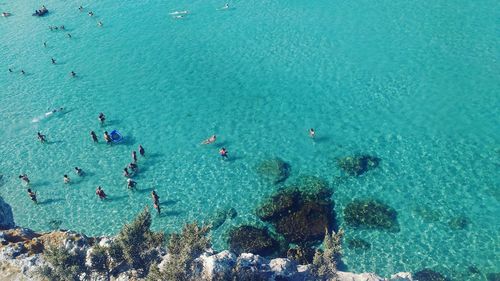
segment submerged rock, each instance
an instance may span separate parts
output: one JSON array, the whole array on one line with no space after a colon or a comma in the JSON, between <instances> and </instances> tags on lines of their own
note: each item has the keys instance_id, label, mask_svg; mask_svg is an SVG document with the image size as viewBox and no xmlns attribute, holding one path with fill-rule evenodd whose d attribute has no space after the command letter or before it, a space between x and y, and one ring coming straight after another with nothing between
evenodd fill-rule
<instances>
[{"instance_id":1,"label":"submerged rock","mask_svg":"<svg viewBox=\"0 0 500 281\"><path fill-rule=\"evenodd\" d=\"M346 173L351 176L359 176L370 170L375 168L380 164L381 159L373 156L367 155L361 155L357 156L350 156L341 158L337 160L338 167Z\"/></svg>"},{"instance_id":2,"label":"submerged rock","mask_svg":"<svg viewBox=\"0 0 500 281\"><path fill-rule=\"evenodd\" d=\"M397 212L391 207L374 199L363 199L361 200L355 200L347 205L344 210L344 218L347 224L351 226L372 229L382 229L393 232L399 232L399 226L397 220Z\"/></svg>"},{"instance_id":3,"label":"submerged rock","mask_svg":"<svg viewBox=\"0 0 500 281\"><path fill-rule=\"evenodd\" d=\"M265 229L247 225L243 225L235 228L230 231L229 236L228 242L231 250L237 253L252 253L264 256L268 256L278 251L279 249L279 242L274 238L270 234L267 229Z\"/></svg>"},{"instance_id":4,"label":"submerged rock","mask_svg":"<svg viewBox=\"0 0 500 281\"><path fill-rule=\"evenodd\" d=\"M413 279L417 281L446 281L446 280L445 276L438 272L425 268L417 272L413 275Z\"/></svg>"},{"instance_id":5,"label":"submerged rock","mask_svg":"<svg viewBox=\"0 0 500 281\"><path fill-rule=\"evenodd\" d=\"M350 238L352 239L347 239L346 242L349 249L370 250L369 249L371 248L371 244L368 242L362 239L358 238Z\"/></svg>"},{"instance_id":6,"label":"submerged rock","mask_svg":"<svg viewBox=\"0 0 500 281\"><path fill-rule=\"evenodd\" d=\"M275 194L270 197L261 204L258 208L256 212L258 217L265 221L270 221L275 220L287 214L292 211L296 210L300 203L301 199L301 195L299 191L295 189L282 189Z\"/></svg>"},{"instance_id":7,"label":"submerged rock","mask_svg":"<svg viewBox=\"0 0 500 281\"><path fill-rule=\"evenodd\" d=\"M440 220L442 216L442 214L440 211L431 209L432 208L420 206L414 209L414 212L423 219L423 221L427 223L431 223L436 222Z\"/></svg>"},{"instance_id":8,"label":"submerged rock","mask_svg":"<svg viewBox=\"0 0 500 281\"><path fill-rule=\"evenodd\" d=\"M288 249L287 254L287 258L295 261L299 264L310 264L313 262L313 258L315 253L315 249L311 247L305 246L300 246L299 244L299 246Z\"/></svg>"},{"instance_id":9,"label":"submerged rock","mask_svg":"<svg viewBox=\"0 0 500 281\"><path fill-rule=\"evenodd\" d=\"M212 226L212 230L214 230L218 228L223 224L224 224L226 220L230 219L234 219L237 215L237 211L233 208L228 208L230 209L218 210L216 212L210 220Z\"/></svg>"},{"instance_id":10,"label":"submerged rock","mask_svg":"<svg viewBox=\"0 0 500 281\"><path fill-rule=\"evenodd\" d=\"M8 204L4 201L2 197L0 197L0 230L3 229L9 229L14 227L15 225L12 210L9 204Z\"/></svg>"},{"instance_id":11,"label":"submerged rock","mask_svg":"<svg viewBox=\"0 0 500 281\"><path fill-rule=\"evenodd\" d=\"M291 168L289 164L279 158L274 158L272 159L264 160L257 165L256 168L257 173L276 184L285 181L288 177L290 173Z\"/></svg>"},{"instance_id":12,"label":"submerged rock","mask_svg":"<svg viewBox=\"0 0 500 281\"><path fill-rule=\"evenodd\" d=\"M448 223L449 227L454 230L462 230L466 228L469 224L470 222L468 218L464 216L458 216L450 219Z\"/></svg>"}]
</instances>

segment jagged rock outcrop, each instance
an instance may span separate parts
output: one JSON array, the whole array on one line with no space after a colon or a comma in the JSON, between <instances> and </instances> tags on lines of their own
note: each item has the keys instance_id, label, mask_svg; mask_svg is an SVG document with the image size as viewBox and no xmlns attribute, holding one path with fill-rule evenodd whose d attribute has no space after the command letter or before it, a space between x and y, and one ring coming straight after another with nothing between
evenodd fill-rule
<instances>
[{"instance_id":1,"label":"jagged rock outcrop","mask_svg":"<svg viewBox=\"0 0 500 281\"><path fill-rule=\"evenodd\" d=\"M15 225L12 210L10 206L4 201L2 197L0 197L0 230L3 229L9 229L14 227ZM1 243L1 239L0 237L0 241Z\"/></svg>"}]
</instances>

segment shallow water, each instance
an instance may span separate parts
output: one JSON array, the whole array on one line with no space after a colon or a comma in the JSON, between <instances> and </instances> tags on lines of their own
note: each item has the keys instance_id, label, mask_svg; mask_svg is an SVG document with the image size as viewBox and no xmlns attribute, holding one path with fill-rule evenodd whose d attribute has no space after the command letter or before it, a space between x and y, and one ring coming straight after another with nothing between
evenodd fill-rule
<instances>
[{"instance_id":1,"label":"shallow water","mask_svg":"<svg viewBox=\"0 0 500 281\"><path fill-rule=\"evenodd\" d=\"M154 216L154 228L172 232L191 220L208 221L218 209L235 208L239 215L212 233L218 249L225 247L225 235L232 225L260 222L252 213L260 201L278 188L257 176L253 167L261 160L279 155L293 166L290 181L300 175L316 175L329 180L334 188L335 211L342 227L342 208L354 198L377 198L397 209L400 233L346 228L346 237L363 238L373 245L370 251L362 252L345 249L344 263L353 271L375 271L381 274L431 267L457 279L482 280L466 273L468 265L476 265L483 273L500 271L499 174L500 157L498 116L499 68L498 4L494 1L354 1L231 2L231 10L215 11L225 3L214 1L139 1L128 3L105 1L84 1L85 12L79 13L78 4L44 1L51 14L40 19L30 16L39 3L31 1L2 1L0 10L12 12L12 17L0 18L0 150L1 196L12 205L17 224L42 231L57 227L82 231L90 235L113 234L151 201L149 193L156 188L163 205L163 216ZM335 165L336 158L364 152L382 158L381 166L365 175L338 183L336 179L341 173ZM121 172L140 143L145 147L148 157L139 159L138 191L128 191ZM17 176L27 172L42 204L32 205ZM126 137L123 144L108 146L103 144L102 131L117 129ZM447 223L456 216L465 216L471 221L465 230L453 230ZM32 119L62 105L67 113L33 123ZM101 203L94 194L95 187L101 184L111 199ZM216 145L202 147L199 143L215 132L219 136ZM167 13L176 10L190 10L185 18L174 20ZM227 147L231 161L220 161L217 148ZM75 165L83 168L88 175L80 179L71 171ZM47 135L49 144L39 144L36 139L37 130ZM109 117L105 126L100 126L96 116L102 111ZM316 142L309 139L306 131L313 126L317 132ZM93 144L88 131L95 130L102 143ZM65 25L67 31L49 31L49 25ZM62 175L69 174L74 183L63 185ZM57 59L57 65L51 65L50 57ZM68 75L74 69L77 79ZM94 10L94 18L85 14Z\"/></svg>"}]
</instances>

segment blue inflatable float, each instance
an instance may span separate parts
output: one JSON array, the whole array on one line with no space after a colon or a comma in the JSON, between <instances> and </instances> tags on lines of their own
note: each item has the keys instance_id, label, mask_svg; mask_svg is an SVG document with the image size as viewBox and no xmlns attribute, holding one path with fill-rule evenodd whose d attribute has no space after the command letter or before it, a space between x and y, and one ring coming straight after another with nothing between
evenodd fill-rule
<instances>
[{"instance_id":1,"label":"blue inflatable float","mask_svg":"<svg viewBox=\"0 0 500 281\"><path fill-rule=\"evenodd\" d=\"M122 135L116 130L112 130L110 134L111 138L114 143L118 143L122 141L123 139Z\"/></svg>"}]
</instances>

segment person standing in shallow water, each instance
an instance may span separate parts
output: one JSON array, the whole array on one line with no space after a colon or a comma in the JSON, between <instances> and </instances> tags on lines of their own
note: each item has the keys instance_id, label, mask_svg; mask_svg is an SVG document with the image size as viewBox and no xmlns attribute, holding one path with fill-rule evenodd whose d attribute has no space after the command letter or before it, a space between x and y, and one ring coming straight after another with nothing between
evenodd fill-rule
<instances>
[{"instance_id":1,"label":"person standing in shallow water","mask_svg":"<svg viewBox=\"0 0 500 281\"><path fill-rule=\"evenodd\" d=\"M220 154L223 160L227 160L228 158L228 153L227 151L224 147L219 150L219 154Z\"/></svg>"},{"instance_id":2,"label":"person standing in shallow water","mask_svg":"<svg viewBox=\"0 0 500 281\"><path fill-rule=\"evenodd\" d=\"M96 144L98 141L98 139L96 133L93 131L91 131L90 134L92 138L92 139Z\"/></svg>"},{"instance_id":3,"label":"person standing in shallow water","mask_svg":"<svg viewBox=\"0 0 500 281\"><path fill-rule=\"evenodd\" d=\"M95 193L99 198L100 199L102 200L106 198L107 196L104 191L101 187L102 186L98 186Z\"/></svg>"},{"instance_id":4,"label":"person standing in shallow water","mask_svg":"<svg viewBox=\"0 0 500 281\"><path fill-rule=\"evenodd\" d=\"M161 211L160 208L159 196L157 195L156 191L153 190L151 194L153 201L154 207L157 211L159 215Z\"/></svg>"},{"instance_id":5,"label":"person standing in shallow water","mask_svg":"<svg viewBox=\"0 0 500 281\"><path fill-rule=\"evenodd\" d=\"M36 193L31 190L32 189L27 189L28 195L32 201L36 204L38 204L37 200Z\"/></svg>"},{"instance_id":6,"label":"person standing in shallow water","mask_svg":"<svg viewBox=\"0 0 500 281\"><path fill-rule=\"evenodd\" d=\"M145 157L145 151L143 147L141 146L143 145L139 145L138 150L139 148L139 152L141 156Z\"/></svg>"},{"instance_id":7,"label":"person standing in shallow water","mask_svg":"<svg viewBox=\"0 0 500 281\"><path fill-rule=\"evenodd\" d=\"M74 168L76 174L79 176L83 176L84 174L83 170L81 168L77 167Z\"/></svg>"},{"instance_id":8,"label":"person standing in shallow water","mask_svg":"<svg viewBox=\"0 0 500 281\"><path fill-rule=\"evenodd\" d=\"M137 163L137 158L136 151L133 151L131 155L133 160L133 163Z\"/></svg>"},{"instance_id":9,"label":"person standing in shallow water","mask_svg":"<svg viewBox=\"0 0 500 281\"><path fill-rule=\"evenodd\" d=\"M312 128L310 128L309 131L309 136L314 139L315 135L315 130Z\"/></svg>"},{"instance_id":10,"label":"person standing in shallow water","mask_svg":"<svg viewBox=\"0 0 500 281\"><path fill-rule=\"evenodd\" d=\"M28 185L30 184L30 181L27 175L28 174L22 174L24 175L19 175L19 178Z\"/></svg>"},{"instance_id":11,"label":"person standing in shallow water","mask_svg":"<svg viewBox=\"0 0 500 281\"><path fill-rule=\"evenodd\" d=\"M64 178L63 179L65 184L69 184L70 182L70 177L69 179L68 175L64 175Z\"/></svg>"},{"instance_id":12,"label":"person standing in shallow water","mask_svg":"<svg viewBox=\"0 0 500 281\"><path fill-rule=\"evenodd\" d=\"M105 141L109 144L111 144L112 140L111 136L109 135L107 131L104 132L104 137Z\"/></svg>"},{"instance_id":13,"label":"person standing in shallow water","mask_svg":"<svg viewBox=\"0 0 500 281\"><path fill-rule=\"evenodd\" d=\"M45 143L46 141L46 136L42 134L39 132L37 132L37 137L38 139L41 143Z\"/></svg>"},{"instance_id":14,"label":"person standing in shallow water","mask_svg":"<svg viewBox=\"0 0 500 281\"><path fill-rule=\"evenodd\" d=\"M104 114L105 113L100 112L102 113L99 113L98 118L101 124L104 124L106 118Z\"/></svg>"}]
</instances>

